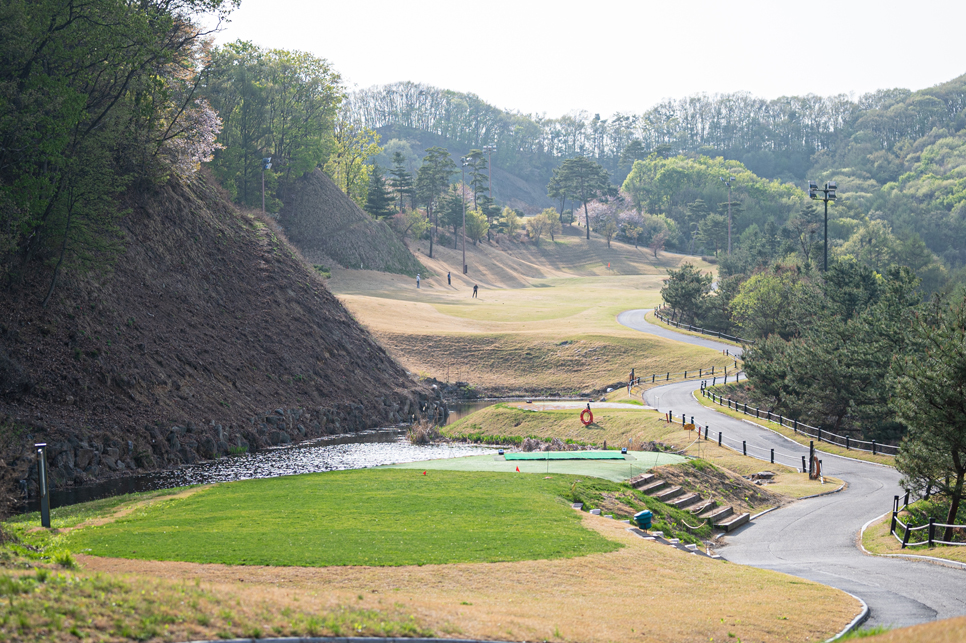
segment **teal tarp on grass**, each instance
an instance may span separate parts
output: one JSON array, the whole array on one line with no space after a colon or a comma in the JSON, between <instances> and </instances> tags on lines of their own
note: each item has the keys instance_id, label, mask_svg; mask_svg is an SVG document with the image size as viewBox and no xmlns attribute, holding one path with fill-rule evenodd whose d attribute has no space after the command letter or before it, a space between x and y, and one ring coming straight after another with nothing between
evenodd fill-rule
<instances>
[{"instance_id":1,"label":"teal tarp on grass","mask_svg":"<svg viewBox=\"0 0 966 643\"><path fill-rule=\"evenodd\" d=\"M598 460L624 460L626 456L617 451L568 451L566 452L540 452L506 453L504 457L507 460Z\"/></svg>"}]
</instances>

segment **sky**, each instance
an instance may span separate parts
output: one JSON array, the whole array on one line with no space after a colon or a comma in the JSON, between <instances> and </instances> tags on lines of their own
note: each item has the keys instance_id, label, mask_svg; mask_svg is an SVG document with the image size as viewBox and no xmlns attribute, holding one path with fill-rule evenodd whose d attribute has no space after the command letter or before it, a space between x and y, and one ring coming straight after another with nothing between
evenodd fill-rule
<instances>
[{"instance_id":1,"label":"sky","mask_svg":"<svg viewBox=\"0 0 966 643\"><path fill-rule=\"evenodd\" d=\"M794 2L787 0L715 2L700 0L598 0L594 2L510 0L463 2L456 0L243 0L216 41L249 40L262 47L304 50L326 59L341 74L349 91L400 81L410 81L473 94L499 108L554 117L581 110L607 118L615 113L642 113L665 98L742 91L758 96L860 94L878 89L901 87L917 91L966 74L966 51L962 46L962 31L966 21L966 3L961 0Z\"/></svg>"}]
</instances>

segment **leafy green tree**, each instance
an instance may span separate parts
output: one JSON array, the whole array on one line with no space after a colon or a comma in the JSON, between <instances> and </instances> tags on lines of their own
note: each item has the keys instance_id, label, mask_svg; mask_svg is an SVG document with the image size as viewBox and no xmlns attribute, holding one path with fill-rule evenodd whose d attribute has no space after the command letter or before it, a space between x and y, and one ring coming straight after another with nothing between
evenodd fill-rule
<instances>
[{"instance_id":1,"label":"leafy green tree","mask_svg":"<svg viewBox=\"0 0 966 643\"><path fill-rule=\"evenodd\" d=\"M587 208L587 202L616 194L616 189L611 186L609 176L606 170L596 162L582 156L578 156L564 161L560 167L557 177L560 188L583 204L585 214L586 238L590 240L590 220Z\"/></svg>"},{"instance_id":2,"label":"leafy green tree","mask_svg":"<svg viewBox=\"0 0 966 643\"><path fill-rule=\"evenodd\" d=\"M822 216L814 204L809 203L799 211L800 212L789 221L788 227L806 265L810 264L812 253L816 246L816 237L823 223Z\"/></svg>"},{"instance_id":3,"label":"leafy green tree","mask_svg":"<svg viewBox=\"0 0 966 643\"><path fill-rule=\"evenodd\" d=\"M412 209L395 213L390 219L390 224L400 237L410 237L414 239L421 239L429 230L431 225L424 213L418 210Z\"/></svg>"},{"instance_id":4,"label":"leafy green tree","mask_svg":"<svg viewBox=\"0 0 966 643\"><path fill-rule=\"evenodd\" d=\"M554 208L548 208L543 210L542 214L546 219L547 223L546 227L546 231L551 237L552 243L555 239L555 234L562 232L562 226L559 212Z\"/></svg>"},{"instance_id":5,"label":"leafy green tree","mask_svg":"<svg viewBox=\"0 0 966 643\"><path fill-rule=\"evenodd\" d=\"M466 211L466 230L467 236L471 238L476 246L487 235L489 228L489 222L485 214L477 208Z\"/></svg>"},{"instance_id":6,"label":"leafy green tree","mask_svg":"<svg viewBox=\"0 0 966 643\"><path fill-rule=\"evenodd\" d=\"M380 168L377 165L372 168L366 202L365 210L373 217L377 219L383 219L393 214L393 196L388 189Z\"/></svg>"},{"instance_id":7,"label":"leafy green tree","mask_svg":"<svg viewBox=\"0 0 966 643\"><path fill-rule=\"evenodd\" d=\"M372 167L367 161L381 152L379 145L380 135L374 131L347 120L348 116L344 115L336 122L334 132L335 150L326 162L324 170L342 190L360 206L364 205Z\"/></svg>"},{"instance_id":8,"label":"leafy green tree","mask_svg":"<svg viewBox=\"0 0 966 643\"><path fill-rule=\"evenodd\" d=\"M896 467L903 475L903 485L910 491L921 492L928 488L937 489L951 500L945 524L954 524L962 500L966 475L966 299L952 305L938 298L927 314L919 316L911 331L912 350L894 364L894 374L898 379L898 386L891 403L899 418L908 428L896 461ZM952 541L952 528L946 527L943 540Z\"/></svg>"},{"instance_id":9,"label":"leafy green tree","mask_svg":"<svg viewBox=\"0 0 966 643\"><path fill-rule=\"evenodd\" d=\"M44 299L45 306L62 270L105 268L122 248L116 223L122 215L117 196L136 181L149 185L175 174L187 176L210 157L222 122L198 93L198 71L204 67L210 31L191 22L198 12L228 13L235 3L217 0L128 3L100 0L77 2L36 0L5 2L0 7L0 269L0 275L8 278L21 273L26 263L39 259L55 266Z\"/></svg>"},{"instance_id":10,"label":"leafy green tree","mask_svg":"<svg viewBox=\"0 0 966 643\"><path fill-rule=\"evenodd\" d=\"M811 309L811 305L800 304L809 296L809 286L795 270L777 266L772 270L759 272L743 282L731 305L733 320L740 329L744 337L757 340L776 334L787 340L797 334L796 314L804 308Z\"/></svg>"},{"instance_id":11,"label":"leafy green tree","mask_svg":"<svg viewBox=\"0 0 966 643\"><path fill-rule=\"evenodd\" d=\"M235 200L250 206L260 203L262 158L272 157L272 170L266 173L266 206L272 212L281 205L274 195L278 177L282 182L294 180L324 164L335 150L333 130L338 108L343 98L340 77L326 61L304 52L260 48L250 42L236 41L212 50L211 60L202 77L204 94L222 117L224 124L220 139L222 148L216 152L213 167L216 175Z\"/></svg>"},{"instance_id":12,"label":"leafy green tree","mask_svg":"<svg viewBox=\"0 0 966 643\"><path fill-rule=\"evenodd\" d=\"M548 230L549 222L544 214L540 214L526 219L526 224L528 235L533 241L535 245L539 245L540 237Z\"/></svg>"},{"instance_id":13,"label":"leafy green tree","mask_svg":"<svg viewBox=\"0 0 966 643\"><path fill-rule=\"evenodd\" d=\"M681 314L683 318L693 323L701 313L704 308L707 297L711 290L712 278L711 274L703 274L692 263L685 263L679 270L668 269L668 278L661 290L661 295L665 303Z\"/></svg>"},{"instance_id":14,"label":"leafy green tree","mask_svg":"<svg viewBox=\"0 0 966 643\"><path fill-rule=\"evenodd\" d=\"M512 239L517 231L520 227L520 218L515 211L507 206L504 206L502 213L503 225L508 236Z\"/></svg>"}]
</instances>

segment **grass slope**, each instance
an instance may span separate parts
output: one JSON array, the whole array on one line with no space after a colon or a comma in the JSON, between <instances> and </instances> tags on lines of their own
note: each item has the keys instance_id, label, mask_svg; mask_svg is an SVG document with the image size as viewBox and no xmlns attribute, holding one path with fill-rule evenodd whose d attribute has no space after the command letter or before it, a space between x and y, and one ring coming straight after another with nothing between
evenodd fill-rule
<instances>
[{"instance_id":1,"label":"grass slope","mask_svg":"<svg viewBox=\"0 0 966 643\"><path fill-rule=\"evenodd\" d=\"M615 241L609 250L601 239L565 234L539 245L503 240L466 248L471 274L461 275L462 254L450 248L434 247L434 259L420 258L436 275L424 278L418 291L413 280L375 272L336 270L328 284L358 319L363 322L395 358L414 372L446 381L465 381L496 394L516 392L575 392L596 390L624 380L632 367L640 374L726 366L733 363L713 351L639 333L618 324L615 317L624 310L657 305L667 268L698 259L664 253L658 258ZM471 298L472 285L480 285L479 298ZM452 274L452 284L447 284L446 273Z\"/></svg>"},{"instance_id":2,"label":"grass slope","mask_svg":"<svg viewBox=\"0 0 966 643\"><path fill-rule=\"evenodd\" d=\"M400 565L506 561L577 556L612 550L618 546L581 527L578 516L560 497L569 491L570 482L561 477L547 480L534 476L439 471L423 477L420 472L388 469L347 471L247 481L217 486L182 499L159 502L115 522L79 531L71 540L72 548L101 556L230 564L319 566L342 565Z\"/></svg>"}]
</instances>

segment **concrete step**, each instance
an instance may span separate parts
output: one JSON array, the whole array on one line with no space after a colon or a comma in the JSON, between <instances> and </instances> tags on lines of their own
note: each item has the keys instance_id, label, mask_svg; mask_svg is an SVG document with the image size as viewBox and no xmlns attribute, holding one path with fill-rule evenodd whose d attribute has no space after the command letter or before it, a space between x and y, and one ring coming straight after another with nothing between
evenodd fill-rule
<instances>
[{"instance_id":1,"label":"concrete step","mask_svg":"<svg viewBox=\"0 0 966 643\"><path fill-rule=\"evenodd\" d=\"M655 492L660 490L667 486L666 482L662 480L655 480L639 488L638 490L648 495L652 495Z\"/></svg>"},{"instance_id":2,"label":"concrete step","mask_svg":"<svg viewBox=\"0 0 966 643\"><path fill-rule=\"evenodd\" d=\"M644 473L629 480L629 482L634 489L639 489L652 482L656 480L656 475L652 473Z\"/></svg>"},{"instance_id":3,"label":"concrete step","mask_svg":"<svg viewBox=\"0 0 966 643\"><path fill-rule=\"evenodd\" d=\"M684 509L703 500L700 495L693 493L687 493L684 495L676 498L669 503L672 506L679 509Z\"/></svg>"},{"instance_id":4,"label":"concrete step","mask_svg":"<svg viewBox=\"0 0 966 643\"><path fill-rule=\"evenodd\" d=\"M731 531L749 522L751 517L751 513L744 513L733 517L723 522L715 522L715 527L727 531Z\"/></svg>"},{"instance_id":5,"label":"concrete step","mask_svg":"<svg viewBox=\"0 0 966 643\"><path fill-rule=\"evenodd\" d=\"M678 486L674 486L656 493L650 495L652 497L662 502L668 502L670 499L675 498L683 494L684 492L682 488Z\"/></svg>"},{"instance_id":6,"label":"concrete step","mask_svg":"<svg viewBox=\"0 0 966 643\"><path fill-rule=\"evenodd\" d=\"M731 506L726 506L722 507L717 507L709 510L697 516L702 519L711 519L713 523L733 515L734 511Z\"/></svg>"},{"instance_id":7,"label":"concrete step","mask_svg":"<svg viewBox=\"0 0 966 643\"><path fill-rule=\"evenodd\" d=\"M716 505L715 500L706 500L698 503L687 507L687 510L693 514L698 515L715 507Z\"/></svg>"}]
</instances>

